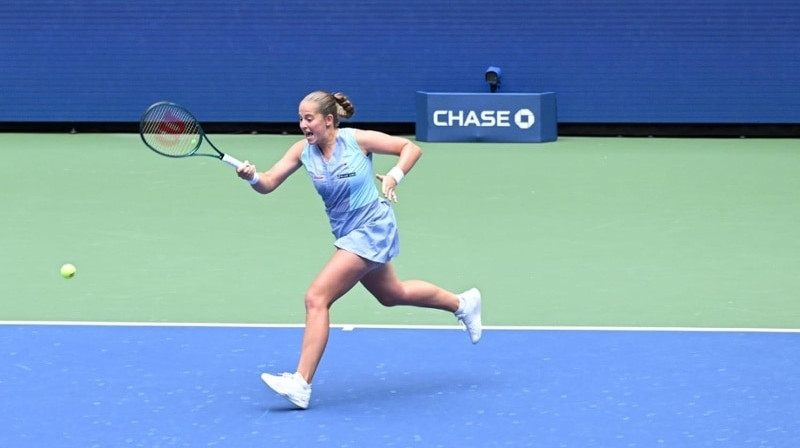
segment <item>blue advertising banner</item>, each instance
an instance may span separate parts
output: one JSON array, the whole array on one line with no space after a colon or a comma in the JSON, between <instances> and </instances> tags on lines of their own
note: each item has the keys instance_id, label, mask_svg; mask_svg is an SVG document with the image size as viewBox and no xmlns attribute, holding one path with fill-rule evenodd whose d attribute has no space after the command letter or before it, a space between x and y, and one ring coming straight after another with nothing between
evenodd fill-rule
<instances>
[{"instance_id":1,"label":"blue advertising banner","mask_svg":"<svg viewBox=\"0 0 800 448\"><path fill-rule=\"evenodd\" d=\"M294 123L298 104L309 92L320 89L346 93L358 110L351 123L411 123L415 122L415 92L489 92L485 75L488 66L502 68L502 86L495 93L558 92L558 120L560 124L711 123L797 124L800 119L800 0L577 0L565 1L507 0L496 2L469 0L338 1L296 0L290 2L255 0L1 0L0 11L0 122L136 122L150 104L167 99L186 106L204 123ZM309 27L309 11L314 11L314 25Z\"/></svg>"},{"instance_id":2,"label":"blue advertising banner","mask_svg":"<svg viewBox=\"0 0 800 448\"><path fill-rule=\"evenodd\" d=\"M458 93L417 91L416 96L416 138L421 141L459 142L464 141L507 142L548 142L557 140L557 119L556 94L552 92L538 93Z\"/></svg>"}]
</instances>

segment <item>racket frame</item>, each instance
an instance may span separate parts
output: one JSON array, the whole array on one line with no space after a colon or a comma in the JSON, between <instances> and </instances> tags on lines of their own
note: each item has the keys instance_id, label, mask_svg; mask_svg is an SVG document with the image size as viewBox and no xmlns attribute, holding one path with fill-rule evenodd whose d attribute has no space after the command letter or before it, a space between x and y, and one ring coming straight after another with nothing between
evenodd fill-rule
<instances>
[{"instance_id":1,"label":"racket frame","mask_svg":"<svg viewBox=\"0 0 800 448\"><path fill-rule=\"evenodd\" d=\"M147 147L159 154L166 157L175 158L183 158L197 156L214 157L237 169L245 164L234 157L220 151L211 141L207 136L200 123L190 111L181 105L167 101L162 101L153 104L147 108L140 119L139 128L140 137ZM190 151L185 154L170 154L162 151L150 144L144 134L154 134L151 132L145 132L145 123L154 123L145 119L153 109L160 107L166 107L179 110L183 115L187 116L193 121L197 131L197 143ZM201 146L204 139L207 142L217 154L201 153L197 152ZM160 119L158 123L168 123ZM161 129L160 125L156 128Z\"/></svg>"}]
</instances>

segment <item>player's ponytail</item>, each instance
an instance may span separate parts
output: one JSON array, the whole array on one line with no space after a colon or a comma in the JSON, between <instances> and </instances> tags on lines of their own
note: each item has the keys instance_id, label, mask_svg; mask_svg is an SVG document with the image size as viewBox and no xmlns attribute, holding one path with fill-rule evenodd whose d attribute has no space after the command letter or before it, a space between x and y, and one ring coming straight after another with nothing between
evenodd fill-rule
<instances>
[{"instance_id":1,"label":"player's ponytail","mask_svg":"<svg viewBox=\"0 0 800 448\"><path fill-rule=\"evenodd\" d=\"M347 96L340 92L332 94L337 104L337 112L338 116L345 119L349 119L354 115L355 111L354 107Z\"/></svg>"}]
</instances>

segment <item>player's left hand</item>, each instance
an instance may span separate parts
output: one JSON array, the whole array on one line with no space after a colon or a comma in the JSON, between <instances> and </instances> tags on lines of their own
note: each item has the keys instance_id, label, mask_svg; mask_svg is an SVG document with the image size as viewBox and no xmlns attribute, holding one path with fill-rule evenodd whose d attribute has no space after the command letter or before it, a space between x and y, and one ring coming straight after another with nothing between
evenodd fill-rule
<instances>
[{"instance_id":1,"label":"player's left hand","mask_svg":"<svg viewBox=\"0 0 800 448\"><path fill-rule=\"evenodd\" d=\"M382 183L382 193L387 199L396 203L397 199L395 188L396 188L397 184L393 176L386 175L376 174L376 178Z\"/></svg>"}]
</instances>

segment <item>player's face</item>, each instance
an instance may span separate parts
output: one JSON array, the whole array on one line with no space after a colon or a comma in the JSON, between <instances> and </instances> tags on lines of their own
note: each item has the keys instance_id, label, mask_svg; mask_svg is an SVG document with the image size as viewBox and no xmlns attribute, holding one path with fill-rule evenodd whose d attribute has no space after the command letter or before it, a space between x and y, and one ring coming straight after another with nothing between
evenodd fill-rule
<instances>
[{"instance_id":1,"label":"player's face","mask_svg":"<svg viewBox=\"0 0 800 448\"><path fill-rule=\"evenodd\" d=\"M317 104L312 102L301 102L299 108L299 126L306 138L309 144L313 144L318 143L320 139L323 139L327 131L330 127L332 120L326 120L324 116L319 112L319 108Z\"/></svg>"}]
</instances>

